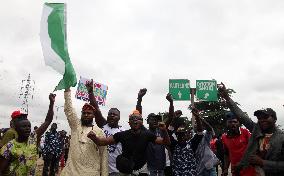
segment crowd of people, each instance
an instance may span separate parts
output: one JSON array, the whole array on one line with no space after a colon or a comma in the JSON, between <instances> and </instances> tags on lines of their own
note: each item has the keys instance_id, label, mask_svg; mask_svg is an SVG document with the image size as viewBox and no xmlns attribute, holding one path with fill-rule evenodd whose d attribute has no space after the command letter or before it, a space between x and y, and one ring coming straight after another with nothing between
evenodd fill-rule
<instances>
[{"instance_id":1,"label":"crowd of people","mask_svg":"<svg viewBox=\"0 0 284 176\"><path fill-rule=\"evenodd\" d=\"M279 176L284 175L284 132L276 125L277 117L276 112L270 108L257 110L253 113L257 118L257 122L253 122L239 107L237 103L232 100L224 84L218 87L219 93L231 109L225 114L226 122L226 131L217 137L212 126L201 116L199 110L192 106L192 115L196 121L191 128L186 122L179 120L182 114L180 110L175 111L173 98L171 94L167 94L166 99L169 104L168 118L164 120L160 114L150 113L145 120L150 127L146 128L143 124L142 101L148 90L144 88L138 92L136 108L130 113L128 122L131 129L126 130L119 124L120 118L120 112L118 108L111 108L105 118L100 109L93 93L93 81L86 83L90 102L83 105L79 118L73 106L70 88L65 89L64 96L65 101L64 110L72 134L68 137L66 131L57 131L57 123L52 123L54 111L55 94L48 95L50 102L46 118L40 127L35 127L31 133L31 124L27 114L16 111L12 113L10 127L1 132L0 175L35 175L38 158L42 156L44 163L41 175L56 175L60 167L64 168L59 175L68 176L166 176L216 176L221 167L219 175L226 176L230 173L234 176ZM45 132L50 124L50 130Z\"/></svg>"}]
</instances>

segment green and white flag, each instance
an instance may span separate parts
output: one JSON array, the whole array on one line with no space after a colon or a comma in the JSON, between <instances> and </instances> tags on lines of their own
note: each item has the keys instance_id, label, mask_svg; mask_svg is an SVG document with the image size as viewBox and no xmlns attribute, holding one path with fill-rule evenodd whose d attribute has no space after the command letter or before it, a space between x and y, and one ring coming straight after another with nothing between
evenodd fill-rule
<instances>
[{"instance_id":1,"label":"green and white flag","mask_svg":"<svg viewBox=\"0 0 284 176\"><path fill-rule=\"evenodd\" d=\"M70 87L75 87L77 82L76 75L74 69L70 60L68 50L66 36L67 38L66 31L66 5L63 3L44 3L41 22L40 38L44 57L45 64L51 67L58 72L63 75L63 78L58 84L55 88L55 91L63 89Z\"/></svg>"}]
</instances>

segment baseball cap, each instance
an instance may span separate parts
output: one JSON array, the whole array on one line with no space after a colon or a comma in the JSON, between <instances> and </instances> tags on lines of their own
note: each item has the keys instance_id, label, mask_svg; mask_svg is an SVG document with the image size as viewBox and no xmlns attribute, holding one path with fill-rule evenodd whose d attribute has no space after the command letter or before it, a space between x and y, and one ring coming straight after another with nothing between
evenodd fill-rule
<instances>
[{"instance_id":1,"label":"baseball cap","mask_svg":"<svg viewBox=\"0 0 284 176\"><path fill-rule=\"evenodd\" d=\"M147 119L152 118L159 120L162 120L162 116L154 113L150 113L147 117Z\"/></svg>"},{"instance_id":2,"label":"baseball cap","mask_svg":"<svg viewBox=\"0 0 284 176\"><path fill-rule=\"evenodd\" d=\"M22 116L27 117L28 114L24 113L23 114L20 110L16 110L12 112L11 117L13 119L15 119Z\"/></svg>"},{"instance_id":3,"label":"baseball cap","mask_svg":"<svg viewBox=\"0 0 284 176\"><path fill-rule=\"evenodd\" d=\"M227 112L225 115L225 116L227 120L238 119L236 114L232 112Z\"/></svg>"},{"instance_id":4,"label":"baseball cap","mask_svg":"<svg viewBox=\"0 0 284 176\"><path fill-rule=\"evenodd\" d=\"M254 116L259 117L264 115L269 116L270 116L276 120L277 120L276 112L271 108L268 108L264 109L258 110L254 112Z\"/></svg>"}]
</instances>

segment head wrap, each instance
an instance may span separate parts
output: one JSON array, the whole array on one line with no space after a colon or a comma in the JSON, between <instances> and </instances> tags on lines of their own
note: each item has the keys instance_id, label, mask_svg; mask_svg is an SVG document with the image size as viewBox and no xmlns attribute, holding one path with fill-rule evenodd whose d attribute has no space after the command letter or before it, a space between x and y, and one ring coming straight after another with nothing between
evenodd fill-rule
<instances>
[{"instance_id":1,"label":"head wrap","mask_svg":"<svg viewBox=\"0 0 284 176\"><path fill-rule=\"evenodd\" d=\"M138 110L136 110L132 111L133 112L129 115L129 119L130 118L134 116L142 117L142 116Z\"/></svg>"},{"instance_id":2,"label":"head wrap","mask_svg":"<svg viewBox=\"0 0 284 176\"><path fill-rule=\"evenodd\" d=\"M82 108L82 111L89 110L93 110L95 113L96 109L96 108L91 105L92 104L87 103L86 102Z\"/></svg>"}]
</instances>

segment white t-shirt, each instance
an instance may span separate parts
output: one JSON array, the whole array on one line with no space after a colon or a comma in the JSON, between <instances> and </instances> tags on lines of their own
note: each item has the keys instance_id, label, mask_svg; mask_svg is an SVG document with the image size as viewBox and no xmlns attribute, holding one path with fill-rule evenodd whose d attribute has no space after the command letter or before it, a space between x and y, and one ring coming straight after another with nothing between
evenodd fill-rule
<instances>
[{"instance_id":1,"label":"white t-shirt","mask_svg":"<svg viewBox=\"0 0 284 176\"><path fill-rule=\"evenodd\" d=\"M122 153L122 148L121 143L116 143L118 144L108 145L107 151L108 149L108 155L109 173L117 172L116 173L120 172L116 169L116 157ZM112 128L107 124L102 127L104 128L102 128L106 136L107 137L111 136L118 132L125 131L125 129L124 128L120 126L117 128Z\"/></svg>"},{"instance_id":2,"label":"white t-shirt","mask_svg":"<svg viewBox=\"0 0 284 176\"><path fill-rule=\"evenodd\" d=\"M45 148L44 147L45 141L45 139L43 135L41 136L40 145L41 149Z\"/></svg>"},{"instance_id":3,"label":"white t-shirt","mask_svg":"<svg viewBox=\"0 0 284 176\"><path fill-rule=\"evenodd\" d=\"M169 152L165 147L166 159L166 166L170 166L170 160L169 156Z\"/></svg>"}]
</instances>

